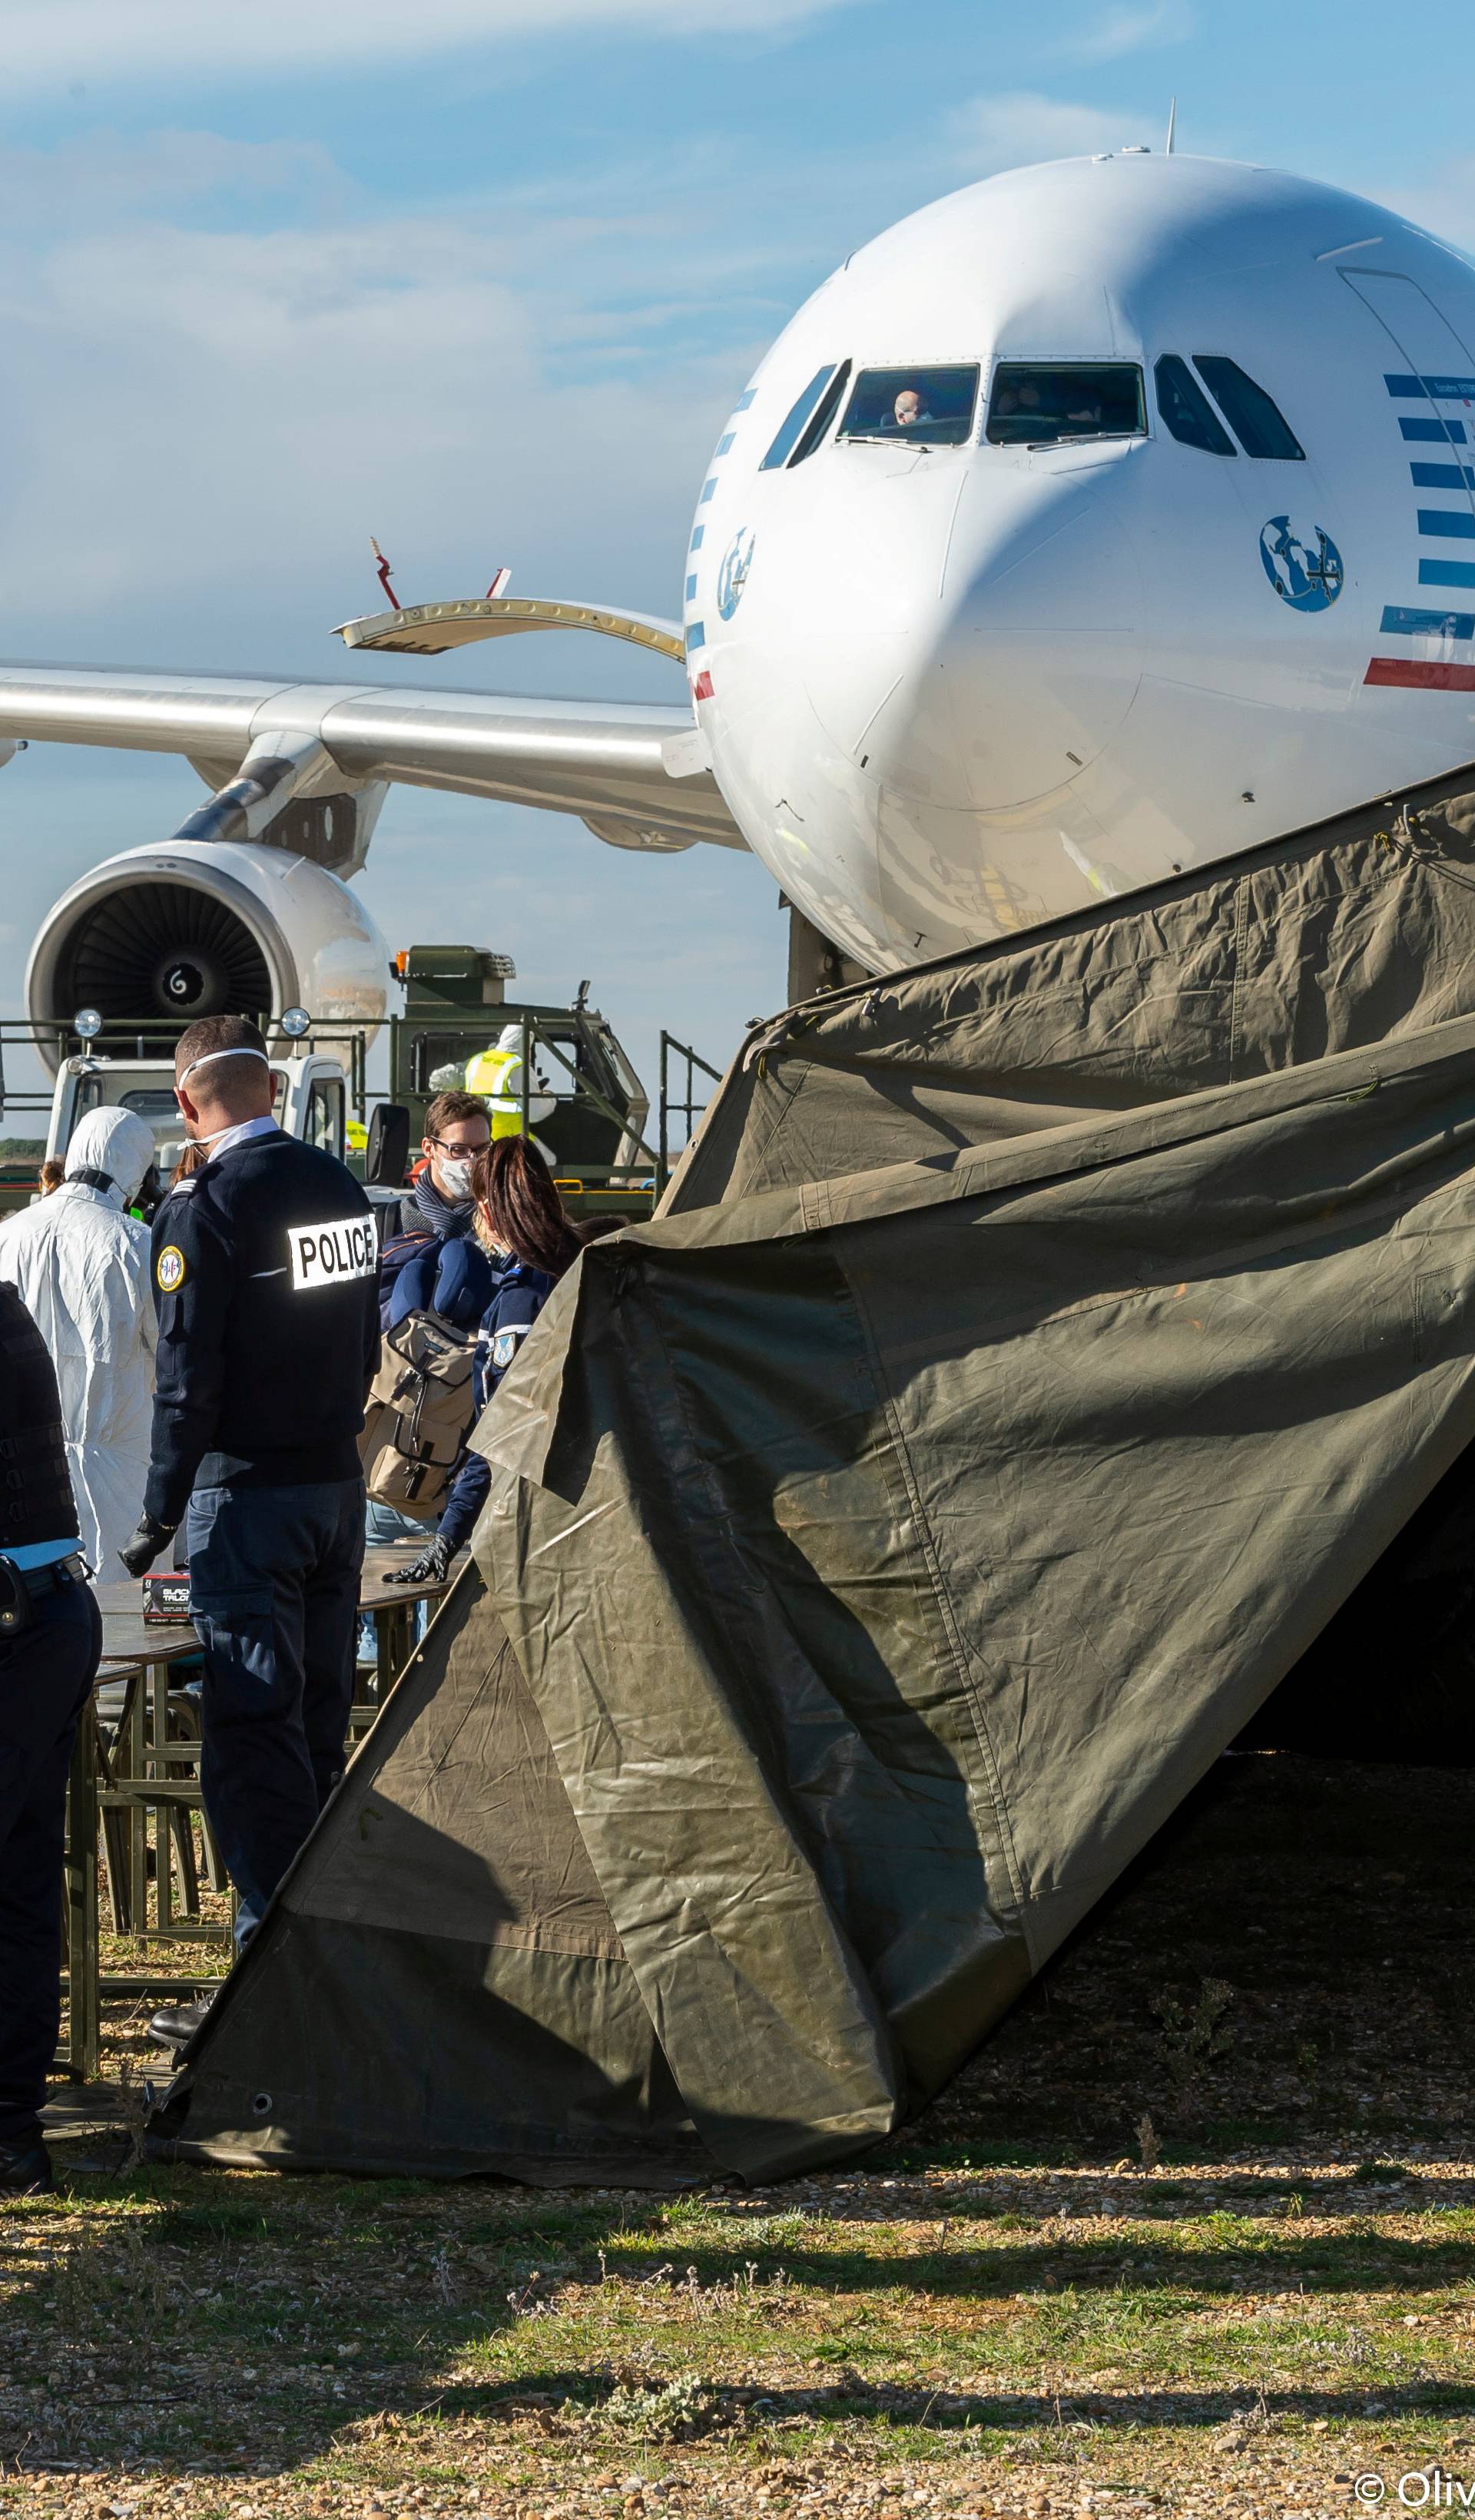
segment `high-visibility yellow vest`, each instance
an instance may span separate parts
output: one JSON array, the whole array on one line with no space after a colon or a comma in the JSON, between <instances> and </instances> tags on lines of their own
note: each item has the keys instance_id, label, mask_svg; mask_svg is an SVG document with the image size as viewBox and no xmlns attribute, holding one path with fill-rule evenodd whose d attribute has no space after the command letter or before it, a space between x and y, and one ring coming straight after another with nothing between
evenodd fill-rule
<instances>
[{"instance_id":1,"label":"high-visibility yellow vest","mask_svg":"<svg viewBox=\"0 0 1475 2520\"><path fill-rule=\"evenodd\" d=\"M494 1139L519 1135L522 1129L522 1110L520 1093L511 1091L513 1081L522 1066L521 1052L490 1048L476 1055L467 1063L466 1088L488 1101L491 1116L491 1131Z\"/></svg>"}]
</instances>

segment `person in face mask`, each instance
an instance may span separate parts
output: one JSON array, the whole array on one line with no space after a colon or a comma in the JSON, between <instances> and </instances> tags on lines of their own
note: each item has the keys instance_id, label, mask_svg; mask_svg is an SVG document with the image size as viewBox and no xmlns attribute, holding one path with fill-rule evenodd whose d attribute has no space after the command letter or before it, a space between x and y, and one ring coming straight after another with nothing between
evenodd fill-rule
<instances>
[{"instance_id":1,"label":"person in face mask","mask_svg":"<svg viewBox=\"0 0 1475 2520\"><path fill-rule=\"evenodd\" d=\"M557 1282L578 1256L582 1242L564 1214L553 1175L535 1146L520 1135L498 1138L474 1164L475 1230L481 1266L438 1271L433 1296L438 1307L461 1306L451 1317L469 1328L473 1303L482 1300L473 1372L473 1425L494 1394ZM469 1539L492 1482L489 1463L468 1449L459 1462L436 1534L412 1564L381 1577L385 1583L442 1582L459 1549Z\"/></svg>"},{"instance_id":2,"label":"person in face mask","mask_svg":"<svg viewBox=\"0 0 1475 2520\"><path fill-rule=\"evenodd\" d=\"M59 1384L69 1472L79 1517L80 1551L92 1568L112 1575L114 1555L138 1522L148 1471L156 1328L150 1293L150 1229L127 1212L153 1174L156 1151L153 1131L137 1113L104 1104L83 1116L67 1150L64 1182L54 1193L0 1225L0 1278L16 1284L51 1354Z\"/></svg>"},{"instance_id":3,"label":"person in face mask","mask_svg":"<svg viewBox=\"0 0 1475 2520\"><path fill-rule=\"evenodd\" d=\"M425 1257L426 1242L443 1242L472 1236L475 1212L471 1180L471 1164L490 1145L492 1132L487 1105L479 1097L459 1089L440 1094L427 1106L422 1143L423 1163L409 1192L384 1218L380 1270L380 1326L387 1329L401 1315L395 1304L395 1289L401 1274L410 1261Z\"/></svg>"}]
</instances>

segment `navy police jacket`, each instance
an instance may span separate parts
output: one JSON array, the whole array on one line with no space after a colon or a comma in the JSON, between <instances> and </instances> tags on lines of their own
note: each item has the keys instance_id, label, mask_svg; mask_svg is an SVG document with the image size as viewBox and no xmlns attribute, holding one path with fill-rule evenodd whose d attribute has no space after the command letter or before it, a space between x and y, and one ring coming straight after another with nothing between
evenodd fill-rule
<instances>
[{"instance_id":1,"label":"navy police jacket","mask_svg":"<svg viewBox=\"0 0 1475 2520\"><path fill-rule=\"evenodd\" d=\"M548 1273L511 1257L492 1265L492 1294L478 1327L473 1372L474 1409L477 1419L502 1379L557 1282ZM480 1456L468 1450L457 1468L438 1528L438 1536L455 1552L469 1537L491 1486L490 1464Z\"/></svg>"},{"instance_id":2,"label":"navy police jacket","mask_svg":"<svg viewBox=\"0 0 1475 2520\"><path fill-rule=\"evenodd\" d=\"M377 1238L366 1192L336 1158L275 1130L237 1144L179 1185L157 1209L152 1237L153 1280L159 1328L151 1462L144 1509L165 1527L178 1525L195 1485L284 1485L355 1478L366 1395L378 1366Z\"/></svg>"}]
</instances>

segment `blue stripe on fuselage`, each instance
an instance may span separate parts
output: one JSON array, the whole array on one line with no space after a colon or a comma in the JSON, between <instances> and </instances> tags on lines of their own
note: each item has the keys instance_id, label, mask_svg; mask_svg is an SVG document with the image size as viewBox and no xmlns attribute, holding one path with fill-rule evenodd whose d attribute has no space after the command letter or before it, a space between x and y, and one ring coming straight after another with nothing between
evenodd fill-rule
<instances>
[{"instance_id":1,"label":"blue stripe on fuselage","mask_svg":"<svg viewBox=\"0 0 1475 2520\"><path fill-rule=\"evenodd\" d=\"M1384 606L1379 629L1383 635L1404 636L1440 636L1462 640L1475 639L1475 614L1392 606Z\"/></svg>"},{"instance_id":2,"label":"blue stripe on fuselage","mask_svg":"<svg viewBox=\"0 0 1475 2520\"><path fill-rule=\"evenodd\" d=\"M1433 374L1421 376L1401 374L1385 376L1385 384L1391 396L1401 398L1475 401L1475 378Z\"/></svg>"},{"instance_id":3,"label":"blue stripe on fuselage","mask_svg":"<svg viewBox=\"0 0 1475 2520\"><path fill-rule=\"evenodd\" d=\"M1417 526L1420 534L1436 538L1475 540L1475 514L1468 507L1462 510L1419 509L1417 513Z\"/></svg>"},{"instance_id":4,"label":"blue stripe on fuselage","mask_svg":"<svg viewBox=\"0 0 1475 2520\"><path fill-rule=\"evenodd\" d=\"M1475 470L1468 466L1415 462L1410 467L1412 480L1417 487L1457 491L1475 486Z\"/></svg>"},{"instance_id":5,"label":"blue stripe on fuselage","mask_svg":"<svg viewBox=\"0 0 1475 2520\"><path fill-rule=\"evenodd\" d=\"M1418 568L1418 582L1422 585L1444 585L1463 587L1475 587L1475 563L1467 562L1421 560Z\"/></svg>"},{"instance_id":6,"label":"blue stripe on fuselage","mask_svg":"<svg viewBox=\"0 0 1475 2520\"><path fill-rule=\"evenodd\" d=\"M1398 422L1405 440L1461 444L1466 443L1466 431L1460 421L1402 416Z\"/></svg>"}]
</instances>

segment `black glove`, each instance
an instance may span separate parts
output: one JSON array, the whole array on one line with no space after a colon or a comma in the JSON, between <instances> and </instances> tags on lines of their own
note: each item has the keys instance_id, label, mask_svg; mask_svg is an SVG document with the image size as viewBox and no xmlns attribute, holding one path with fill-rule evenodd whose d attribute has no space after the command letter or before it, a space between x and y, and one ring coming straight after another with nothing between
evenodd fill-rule
<instances>
[{"instance_id":1,"label":"black glove","mask_svg":"<svg viewBox=\"0 0 1475 2520\"><path fill-rule=\"evenodd\" d=\"M423 1553L409 1565L384 1574L381 1581L395 1585L432 1582L441 1583L445 1580L453 1552L448 1543L437 1536L430 1541Z\"/></svg>"},{"instance_id":2,"label":"black glove","mask_svg":"<svg viewBox=\"0 0 1475 2520\"><path fill-rule=\"evenodd\" d=\"M127 1543L116 1552L130 1577L140 1577L149 1569L160 1552L174 1537L175 1526L164 1526L145 1511Z\"/></svg>"}]
</instances>

